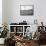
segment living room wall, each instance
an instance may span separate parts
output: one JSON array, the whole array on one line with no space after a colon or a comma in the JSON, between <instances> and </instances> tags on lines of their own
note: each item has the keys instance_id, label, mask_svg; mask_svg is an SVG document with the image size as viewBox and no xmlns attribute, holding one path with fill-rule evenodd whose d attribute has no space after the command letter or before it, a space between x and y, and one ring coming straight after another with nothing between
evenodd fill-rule
<instances>
[{"instance_id":1,"label":"living room wall","mask_svg":"<svg viewBox=\"0 0 46 46\"><path fill-rule=\"evenodd\" d=\"M9 24L15 22L13 23L17 22L18 23L23 21L24 20L25 20L30 24L34 23L34 18L35 20L36 18L39 25L41 21L43 21L45 26L46 24L46 7L45 3L46 5L46 0L4 0L3 3L3 8L4 6L3 10L4 8L3 12L4 10L3 15L3 21L5 21ZM20 16L20 5L34 5L34 15L32 16Z\"/></svg>"},{"instance_id":2,"label":"living room wall","mask_svg":"<svg viewBox=\"0 0 46 46\"><path fill-rule=\"evenodd\" d=\"M0 0L0 27L2 27L2 0Z\"/></svg>"}]
</instances>

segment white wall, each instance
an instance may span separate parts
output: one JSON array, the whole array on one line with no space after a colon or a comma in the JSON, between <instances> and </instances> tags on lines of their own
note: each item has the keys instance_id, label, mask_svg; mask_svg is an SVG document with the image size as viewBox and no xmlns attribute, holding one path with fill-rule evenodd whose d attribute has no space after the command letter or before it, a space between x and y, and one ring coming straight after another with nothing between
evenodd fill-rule
<instances>
[{"instance_id":1,"label":"white wall","mask_svg":"<svg viewBox=\"0 0 46 46\"><path fill-rule=\"evenodd\" d=\"M39 25L42 20L46 26L46 0L5 0L5 4L4 2L5 5L4 10L5 8L4 12L5 10L4 15L5 15L4 20L8 23L16 22L20 22L24 20L26 20L29 24L34 23L34 19L37 19ZM32 16L20 16L20 5L34 5L34 15ZM5 17L6 17L6 18L5 19Z\"/></svg>"},{"instance_id":2,"label":"white wall","mask_svg":"<svg viewBox=\"0 0 46 46\"><path fill-rule=\"evenodd\" d=\"M2 0L0 0L0 27L2 27Z\"/></svg>"},{"instance_id":3,"label":"white wall","mask_svg":"<svg viewBox=\"0 0 46 46\"><path fill-rule=\"evenodd\" d=\"M2 0L2 19L3 23L6 22L7 22L7 18L6 9L6 4L7 6L6 2L7 4L6 0Z\"/></svg>"}]
</instances>

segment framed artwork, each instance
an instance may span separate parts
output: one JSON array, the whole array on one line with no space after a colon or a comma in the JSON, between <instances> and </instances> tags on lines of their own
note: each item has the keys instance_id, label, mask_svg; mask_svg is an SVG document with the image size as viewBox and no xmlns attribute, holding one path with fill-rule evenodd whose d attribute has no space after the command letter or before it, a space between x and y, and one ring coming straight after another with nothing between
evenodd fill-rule
<instances>
[{"instance_id":1,"label":"framed artwork","mask_svg":"<svg viewBox=\"0 0 46 46\"><path fill-rule=\"evenodd\" d=\"M33 15L34 13L34 5L20 5L20 13L21 17L23 15Z\"/></svg>"}]
</instances>

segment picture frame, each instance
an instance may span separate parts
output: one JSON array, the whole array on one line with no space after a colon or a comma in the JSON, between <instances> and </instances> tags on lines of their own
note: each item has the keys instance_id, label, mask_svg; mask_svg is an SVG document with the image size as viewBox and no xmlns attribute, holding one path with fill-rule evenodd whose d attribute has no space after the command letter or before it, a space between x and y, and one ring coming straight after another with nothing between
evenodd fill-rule
<instances>
[{"instance_id":1,"label":"picture frame","mask_svg":"<svg viewBox=\"0 0 46 46\"><path fill-rule=\"evenodd\" d=\"M34 13L34 5L20 5L20 14L21 16L25 15L23 16L27 15L30 16L28 15L33 15Z\"/></svg>"}]
</instances>

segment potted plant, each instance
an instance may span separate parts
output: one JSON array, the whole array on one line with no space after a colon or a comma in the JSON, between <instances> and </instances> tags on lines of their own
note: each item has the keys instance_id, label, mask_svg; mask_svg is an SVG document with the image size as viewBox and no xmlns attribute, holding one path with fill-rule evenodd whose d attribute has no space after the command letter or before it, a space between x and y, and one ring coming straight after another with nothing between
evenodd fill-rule
<instances>
[{"instance_id":1,"label":"potted plant","mask_svg":"<svg viewBox=\"0 0 46 46\"><path fill-rule=\"evenodd\" d=\"M7 36L8 31L6 22L4 25L3 23L3 31L0 31L0 44L4 44L4 41Z\"/></svg>"}]
</instances>

